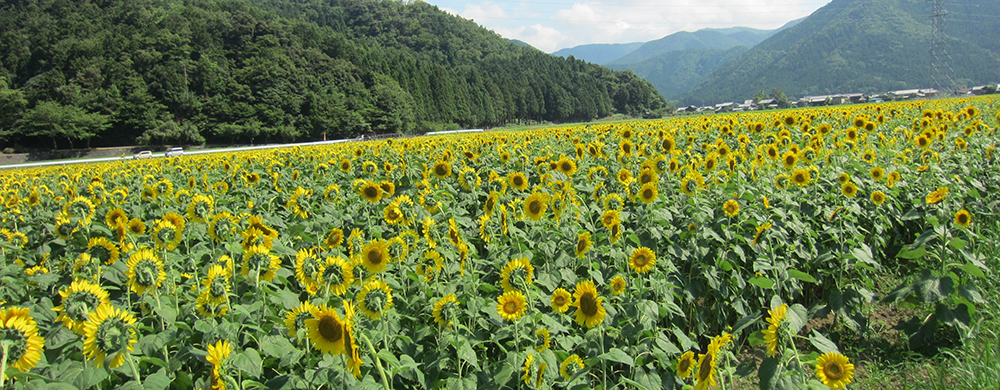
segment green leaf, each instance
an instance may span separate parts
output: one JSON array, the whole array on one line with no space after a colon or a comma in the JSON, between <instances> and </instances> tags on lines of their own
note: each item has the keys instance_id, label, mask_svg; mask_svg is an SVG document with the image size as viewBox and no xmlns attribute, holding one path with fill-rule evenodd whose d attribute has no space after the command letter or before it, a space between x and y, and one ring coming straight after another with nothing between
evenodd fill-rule
<instances>
[{"instance_id":1,"label":"green leaf","mask_svg":"<svg viewBox=\"0 0 1000 390\"><path fill-rule=\"evenodd\" d=\"M160 372L159 372L146 376L142 386L144 390L162 390L167 389L170 385L171 381L169 377Z\"/></svg>"},{"instance_id":2,"label":"green leaf","mask_svg":"<svg viewBox=\"0 0 1000 390\"><path fill-rule=\"evenodd\" d=\"M779 363L778 359L769 357L765 357L760 365L758 370L759 386L760 390L770 390L775 388L778 378L776 375Z\"/></svg>"},{"instance_id":3,"label":"green leaf","mask_svg":"<svg viewBox=\"0 0 1000 390\"><path fill-rule=\"evenodd\" d=\"M968 244L968 242L960 238L956 237L949 242L949 247L957 251L960 251L965 248Z\"/></svg>"},{"instance_id":4,"label":"green leaf","mask_svg":"<svg viewBox=\"0 0 1000 390\"><path fill-rule=\"evenodd\" d=\"M921 280L914 284L914 288L918 298L925 303L937 302L944 299L954 291L954 282L952 278L948 277L936 278L930 277Z\"/></svg>"},{"instance_id":5,"label":"green leaf","mask_svg":"<svg viewBox=\"0 0 1000 390\"><path fill-rule=\"evenodd\" d=\"M835 352L839 352L839 350L835 343L834 343L814 329L812 336L810 339L811 344L818 349L821 353Z\"/></svg>"},{"instance_id":6,"label":"green leaf","mask_svg":"<svg viewBox=\"0 0 1000 390\"><path fill-rule=\"evenodd\" d=\"M471 377L458 378L454 377L449 377L446 382L446 388L450 390L473 390L477 389L477 384L475 378Z\"/></svg>"},{"instance_id":7,"label":"green leaf","mask_svg":"<svg viewBox=\"0 0 1000 390\"><path fill-rule=\"evenodd\" d=\"M789 327L792 332L797 333L803 328L808 320L808 311L802 304L794 304L789 306L785 316L789 322Z\"/></svg>"},{"instance_id":8,"label":"green leaf","mask_svg":"<svg viewBox=\"0 0 1000 390\"><path fill-rule=\"evenodd\" d=\"M459 341L459 345L457 349L458 357L471 365L478 371L480 368L478 361L477 354L468 341L463 340Z\"/></svg>"},{"instance_id":9,"label":"green leaf","mask_svg":"<svg viewBox=\"0 0 1000 390\"><path fill-rule=\"evenodd\" d=\"M236 368L252 377L259 377L262 373L262 360L258 352L254 349L246 349L234 357L233 363Z\"/></svg>"},{"instance_id":10,"label":"green leaf","mask_svg":"<svg viewBox=\"0 0 1000 390\"><path fill-rule=\"evenodd\" d=\"M748 282L762 288L767 289L772 289L774 285L773 281L765 277L754 277L750 279L749 278Z\"/></svg>"},{"instance_id":11,"label":"green leaf","mask_svg":"<svg viewBox=\"0 0 1000 390\"><path fill-rule=\"evenodd\" d=\"M630 356L620 349L616 348L613 348L604 354L599 356L600 359L606 361L610 361L632 366L634 363L633 359Z\"/></svg>"},{"instance_id":12,"label":"green leaf","mask_svg":"<svg viewBox=\"0 0 1000 390\"><path fill-rule=\"evenodd\" d=\"M802 281L810 283L817 283L817 280L811 275L807 273L793 269L789 269L788 272L790 276Z\"/></svg>"},{"instance_id":13,"label":"green leaf","mask_svg":"<svg viewBox=\"0 0 1000 390\"><path fill-rule=\"evenodd\" d=\"M985 274L982 269L978 266L972 263L966 263L959 267L959 268L971 275L981 278L985 278Z\"/></svg>"},{"instance_id":14,"label":"green leaf","mask_svg":"<svg viewBox=\"0 0 1000 390\"><path fill-rule=\"evenodd\" d=\"M898 258L910 259L914 259L919 258L924 256L928 253L925 248L922 246L918 248L913 250L901 250L897 255Z\"/></svg>"}]
</instances>

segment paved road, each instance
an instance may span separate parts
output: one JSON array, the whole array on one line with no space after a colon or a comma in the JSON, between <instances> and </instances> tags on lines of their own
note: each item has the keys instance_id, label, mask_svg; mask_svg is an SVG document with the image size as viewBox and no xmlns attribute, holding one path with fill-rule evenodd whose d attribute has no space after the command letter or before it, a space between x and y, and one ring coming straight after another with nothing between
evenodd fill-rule
<instances>
[{"instance_id":1,"label":"paved road","mask_svg":"<svg viewBox=\"0 0 1000 390\"><path fill-rule=\"evenodd\" d=\"M215 153L225 153L249 150L268 149L301 146L307 146L329 144L357 141L359 139L344 139L340 140L334 140L284 144L273 144L243 147L238 147L219 149L201 150L185 151L185 155L191 155ZM91 163L126 160L131 159L132 155L123 157L112 157L81 159L46 161L40 162L0 165L0 169L14 169L45 166L56 165L64 165L84 163ZM161 152L152 154L152 158L165 157L165 153Z\"/></svg>"}]
</instances>

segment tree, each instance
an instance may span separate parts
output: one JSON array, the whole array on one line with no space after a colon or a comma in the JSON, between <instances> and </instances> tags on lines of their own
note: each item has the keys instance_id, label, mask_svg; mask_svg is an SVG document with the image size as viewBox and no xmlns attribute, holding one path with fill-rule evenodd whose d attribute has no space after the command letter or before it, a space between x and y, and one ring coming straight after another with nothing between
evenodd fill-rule
<instances>
[{"instance_id":1,"label":"tree","mask_svg":"<svg viewBox=\"0 0 1000 390\"><path fill-rule=\"evenodd\" d=\"M15 124L20 120L28 104L23 91L19 89L8 89L6 78L0 77L0 136L4 139L16 133L17 131Z\"/></svg>"},{"instance_id":2,"label":"tree","mask_svg":"<svg viewBox=\"0 0 1000 390\"><path fill-rule=\"evenodd\" d=\"M767 98L767 96L763 90L759 90L755 95L753 99L753 104L755 105L759 105L760 101L768 99Z\"/></svg>"},{"instance_id":3,"label":"tree","mask_svg":"<svg viewBox=\"0 0 1000 390\"><path fill-rule=\"evenodd\" d=\"M775 102L779 108L791 108L791 103L788 99L784 92L779 88L774 88L771 93L771 97Z\"/></svg>"},{"instance_id":4,"label":"tree","mask_svg":"<svg viewBox=\"0 0 1000 390\"><path fill-rule=\"evenodd\" d=\"M107 129L110 125L107 116L94 113L88 113L76 106L66 106L52 101L44 101L39 103L33 108L27 111L18 123L20 129L26 136L33 136L51 138L53 142L53 148L57 148L57 139L65 138L73 149L73 140L87 140Z\"/></svg>"}]
</instances>

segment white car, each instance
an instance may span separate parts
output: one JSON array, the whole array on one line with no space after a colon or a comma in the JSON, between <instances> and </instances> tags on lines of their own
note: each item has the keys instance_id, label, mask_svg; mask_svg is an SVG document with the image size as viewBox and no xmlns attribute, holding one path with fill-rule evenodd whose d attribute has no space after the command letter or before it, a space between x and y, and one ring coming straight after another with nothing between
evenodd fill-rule
<instances>
[{"instance_id":1,"label":"white car","mask_svg":"<svg viewBox=\"0 0 1000 390\"><path fill-rule=\"evenodd\" d=\"M165 154L166 157L175 157L184 155L184 152L182 147L173 147L168 150Z\"/></svg>"},{"instance_id":2,"label":"white car","mask_svg":"<svg viewBox=\"0 0 1000 390\"><path fill-rule=\"evenodd\" d=\"M141 151L133 156L132 155L132 159L149 159L153 156L152 155L151 151L145 150L147 151Z\"/></svg>"}]
</instances>

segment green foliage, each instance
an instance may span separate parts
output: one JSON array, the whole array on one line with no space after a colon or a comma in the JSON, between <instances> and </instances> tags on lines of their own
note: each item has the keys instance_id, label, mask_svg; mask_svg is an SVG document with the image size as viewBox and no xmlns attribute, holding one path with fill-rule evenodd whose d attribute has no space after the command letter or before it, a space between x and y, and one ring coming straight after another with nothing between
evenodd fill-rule
<instances>
[{"instance_id":1,"label":"green foliage","mask_svg":"<svg viewBox=\"0 0 1000 390\"><path fill-rule=\"evenodd\" d=\"M876 93L902 89L935 87L932 75L930 50L932 32L927 3L919 0L884 0L872 1L849 0L831 2L800 23L781 32L762 42L743 55L720 67L701 84L681 99L684 104L704 104L716 102L748 99L758 90L780 87L793 96L859 92ZM1000 3L962 0L948 4L949 14L943 27L951 57L958 88L996 81L996 69L1000 61L997 46L1000 21L987 16L1000 13Z\"/></svg>"},{"instance_id":2,"label":"green foliage","mask_svg":"<svg viewBox=\"0 0 1000 390\"><path fill-rule=\"evenodd\" d=\"M0 6L0 76L4 81L0 87L0 142L29 145L50 139L58 148L83 139L98 145L225 142L262 142L349 138L365 133L413 132L421 123L456 124L462 127L493 127L520 120L563 122L589 120L621 112L636 116L665 107L665 101L646 81L581 61L552 57L535 49L510 42L468 20L450 15L429 4L363 0L311 1L260 1L224 0L219 2L129 1L113 0L99 3L53 2L32 5L11 1Z\"/></svg>"}]
</instances>

